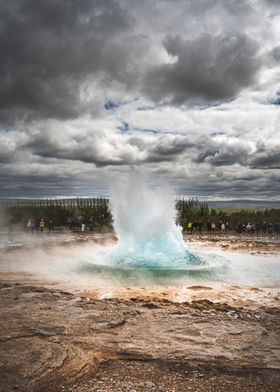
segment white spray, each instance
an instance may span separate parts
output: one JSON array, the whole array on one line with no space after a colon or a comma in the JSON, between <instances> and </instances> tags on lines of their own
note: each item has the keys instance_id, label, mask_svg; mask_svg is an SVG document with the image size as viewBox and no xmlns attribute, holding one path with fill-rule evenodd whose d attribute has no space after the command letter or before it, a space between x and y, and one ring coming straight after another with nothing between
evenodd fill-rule
<instances>
[{"instance_id":1,"label":"white spray","mask_svg":"<svg viewBox=\"0 0 280 392\"><path fill-rule=\"evenodd\" d=\"M114 225L118 238L118 244L112 252L111 257L119 263L132 263L138 266L178 267L178 263L180 264L190 262L193 256L187 251L180 228L175 225L174 218L175 213L174 204L174 200L168 200L157 193L146 183L144 177L137 170L131 170L127 181L116 185L112 192L112 207L114 219Z\"/></svg>"}]
</instances>

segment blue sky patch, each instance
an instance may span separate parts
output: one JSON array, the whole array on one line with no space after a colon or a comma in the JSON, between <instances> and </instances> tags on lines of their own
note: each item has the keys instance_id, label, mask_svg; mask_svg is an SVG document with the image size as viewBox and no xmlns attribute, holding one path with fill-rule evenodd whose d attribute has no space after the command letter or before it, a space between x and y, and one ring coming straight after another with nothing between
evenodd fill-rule
<instances>
[{"instance_id":1,"label":"blue sky patch","mask_svg":"<svg viewBox=\"0 0 280 392\"><path fill-rule=\"evenodd\" d=\"M280 105L280 96L271 103L275 105Z\"/></svg>"},{"instance_id":2,"label":"blue sky patch","mask_svg":"<svg viewBox=\"0 0 280 392\"><path fill-rule=\"evenodd\" d=\"M104 108L107 110L111 110L115 108L119 107L119 104L114 102L115 101L108 100L110 101L108 101L104 104Z\"/></svg>"},{"instance_id":3,"label":"blue sky patch","mask_svg":"<svg viewBox=\"0 0 280 392\"><path fill-rule=\"evenodd\" d=\"M277 91L276 96L276 97L272 102L272 104L276 105L280 105L280 91Z\"/></svg>"},{"instance_id":4,"label":"blue sky patch","mask_svg":"<svg viewBox=\"0 0 280 392\"><path fill-rule=\"evenodd\" d=\"M127 132L129 129L129 124L126 122L122 122L122 125L118 127L117 128L122 132Z\"/></svg>"}]
</instances>

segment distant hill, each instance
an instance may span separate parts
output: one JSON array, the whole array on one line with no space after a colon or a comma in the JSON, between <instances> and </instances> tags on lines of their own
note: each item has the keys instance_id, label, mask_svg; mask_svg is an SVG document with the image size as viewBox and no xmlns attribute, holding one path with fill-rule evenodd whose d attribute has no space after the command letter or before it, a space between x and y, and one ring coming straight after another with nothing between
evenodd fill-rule
<instances>
[{"instance_id":1,"label":"distant hill","mask_svg":"<svg viewBox=\"0 0 280 392\"><path fill-rule=\"evenodd\" d=\"M223 208L227 209L234 208L242 209L253 208L280 208L280 200L275 200L271 201L267 200L241 200L235 199L237 200L217 201L209 201L207 202L209 207L212 208Z\"/></svg>"},{"instance_id":2,"label":"distant hill","mask_svg":"<svg viewBox=\"0 0 280 392\"><path fill-rule=\"evenodd\" d=\"M280 208L280 200L275 200L271 201L267 200L259 200L237 199L231 199L233 200L207 201L209 208L222 209L237 209L260 208ZM12 202L17 203L36 202L45 201L46 203L47 198L0 198L0 203ZM48 199L53 201L57 200L58 201L64 201L66 204L72 201L82 200L81 201L91 200L92 198L84 197L77 198L75 197L63 198L65 197L56 197L58 198L53 197ZM107 201L110 199L102 197ZM100 197L96 198L93 198L95 200L101 198ZM197 199L201 202L204 200Z\"/></svg>"}]
</instances>

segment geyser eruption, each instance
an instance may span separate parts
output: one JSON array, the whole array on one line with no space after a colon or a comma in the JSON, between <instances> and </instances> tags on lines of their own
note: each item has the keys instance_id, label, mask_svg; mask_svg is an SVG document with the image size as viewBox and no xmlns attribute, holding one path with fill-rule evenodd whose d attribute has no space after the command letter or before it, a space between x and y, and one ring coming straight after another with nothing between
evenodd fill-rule
<instances>
[{"instance_id":1,"label":"geyser eruption","mask_svg":"<svg viewBox=\"0 0 280 392\"><path fill-rule=\"evenodd\" d=\"M112 252L110 256L113 262L140 267L179 268L183 268L190 264L194 264L202 262L187 250L182 236L181 230L174 222L175 211L174 206L174 200L171 201L155 192L145 181L144 177L137 170L131 170L127 182L116 185L112 193L112 207L114 218L114 225L118 238L118 243Z\"/></svg>"}]
</instances>

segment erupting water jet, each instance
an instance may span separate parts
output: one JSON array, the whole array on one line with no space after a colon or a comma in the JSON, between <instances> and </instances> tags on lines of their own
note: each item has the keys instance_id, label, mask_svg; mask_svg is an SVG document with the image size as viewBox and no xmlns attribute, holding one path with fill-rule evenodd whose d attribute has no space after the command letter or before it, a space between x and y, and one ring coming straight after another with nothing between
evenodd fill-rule
<instances>
[{"instance_id":1,"label":"erupting water jet","mask_svg":"<svg viewBox=\"0 0 280 392\"><path fill-rule=\"evenodd\" d=\"M172 268L176 269L203 263L203 261L188 251L184 242L181 230L175 223L174 219L175 213L174 204L174 200L170 200L156 192L146 183L142 174L135 170L131 170L127 182L117 184L113 190L112 195L112 207L114 219L114 226L118 239L118 243L114 248L110 254L110 258L114 263L147 268Z\"/></svg>"}]
</instances>

